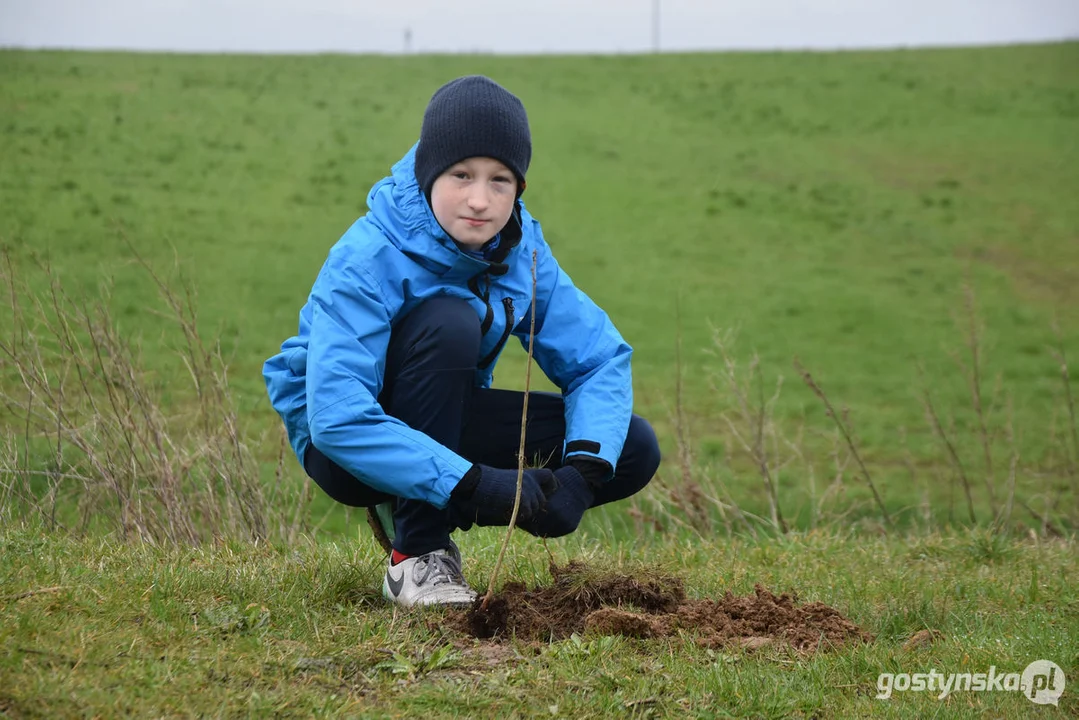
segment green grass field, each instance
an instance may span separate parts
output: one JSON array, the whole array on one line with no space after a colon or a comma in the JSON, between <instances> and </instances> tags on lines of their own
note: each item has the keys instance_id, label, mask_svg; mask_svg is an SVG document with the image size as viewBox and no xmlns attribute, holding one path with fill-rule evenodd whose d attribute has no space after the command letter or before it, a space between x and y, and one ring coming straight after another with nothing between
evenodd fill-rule
<instances>
[{"instance_id":1,"label":"green grass field","mask_svg":"<svg viewBox=\"0 0 1079 720\"><path fill-rule=\"evenodd\" d=\"M479 649L452 644L431 621L394 614L368 595L378 586L381 562L357 518L315 497L306 541L293 549L238 544L192 551L125 547L98 535L73 540L25 526L2 512L0 712L13 716L280 715L757 716L1070 716L1079 712L1070 689L1057 711L1002 693L965 693L940 702L913 694L873 700L877 672L1017 668L1044 656L1078 678L1074 528L1079 507L1074 430L1057 352L1079 368L1079 43L992 49L601 57L251 57L0 51L0 240L21 283L48 289L32 258L47 258L71 295L88 301L108 279L112 317L124 336L141 339L143 362L168 409L186 409L194 391L176 351L179 341L135 252L168 278L184 275L196 291L201 333L221 341L245 439L262 465L261 480L299 487L304 477L294 461L276 477L277 421L262 390L261 363L295 330L297 313L330 246L364 209L365 193L413 143L433 89L461 73L487 73L519 95L529 110L535 149L525 198L567 272L605 308L634 347L636 410L654 422L667 458L656 483L636 501L588 517L580 537L551 544L555 552L623 568L653 561L684 576L691 595L748 591L756 581L836 606L879 638L871 647L811 658L708 654L689 643L598 639L507 651L490 667ZM754 459L736 437L752 436L755 420L740 416L712 335L736 331L730 354L754 402L767 401L765 446L791 539L752 519L757 539L740 531L729 506L766 519L770 510ZM844 415L899 532L883 540L881 516L825 409L793 368L797 356ZM927 388L973 489L979 527L971 531L954 463L925 417L920 389ZM986 431L970 401L967 288L974 299ZM505 575L530 582L545 578L543 548L519 541ZM494 534L462 539L469 576L480 585L494 563ZM1014 482L1016 503L1000 535L989 535L988 474L1000 509ZM496 385L521 388L525 354L515 347L498 366ZM946 637L922 656L901 650L907 636L930 626ZM3 453L17 452L26 432L5 408ZM5 392L19 389L14 362L4 356L0 376ZM11 333L13 316L5 300L0 332ZM394 661L418 642L429 655Z\"/></svg>"},{"instance_id":2,"label":"green grass field","mask_svg":"<svg viewBox=\"0 0 1079 720\"><path fill-rule=\"evenodd\" d=\"M877 637L872 644L804 657L776 649L756 653L703 649L684 639L646 640L586 636L554 643L476 642L440 627L441 612L395 613L377 596L383 557L369 537L282 548L229 545L184 551L122 546L103 540L76 542L24 532L4 532L0 572L12 594L1 600L0 710L15 718L32 717L584 717L1074 717L1079 705L1069 684L1058 708L1035 705L1014 692L958 692L941 701L928 692L895 693L889 700L876 699L879 672L1019 672L1034 659L1053 659L1073 681L1079 662L1079 598L1073 578L1078 570L1075 543L998 543L986 536L930 535L908 543L823 532L763 543L653 537L624 543L603 532L558 543L557 559L577 558L624 570L653 565L687 577L690 594L701 597L751 593L755 582L835 606ZM512 548L509 574L528 583L546 580L545 555L523 541ZM470 572L484 578L492 568L499 538L493 531L469 534ZM906 640L927 627L944 633L933 645L905 650Z\"/></svg>"}]
</instances>

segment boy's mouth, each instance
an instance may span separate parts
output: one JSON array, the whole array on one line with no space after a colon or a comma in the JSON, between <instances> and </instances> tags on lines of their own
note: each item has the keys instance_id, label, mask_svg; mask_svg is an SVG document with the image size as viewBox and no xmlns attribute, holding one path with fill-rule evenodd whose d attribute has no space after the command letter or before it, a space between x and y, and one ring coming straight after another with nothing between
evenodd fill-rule
<instances>
[{"instance_id":1,"label":"boy's mouth","mask_svg":"<svg viewBox=\"0 0 1079 720\"><path fill-rule=\"evenodd\" d=\"M478 218L464 217L462 218L470 227L479 227L487 223L488 221L484 219Z\"/></svg>"}]
</instances>

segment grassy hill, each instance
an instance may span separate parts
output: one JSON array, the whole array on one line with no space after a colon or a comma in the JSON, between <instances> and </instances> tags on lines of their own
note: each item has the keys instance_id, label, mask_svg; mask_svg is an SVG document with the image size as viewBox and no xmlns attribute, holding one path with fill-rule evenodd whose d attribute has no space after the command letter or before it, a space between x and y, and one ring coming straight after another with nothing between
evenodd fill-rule
<instances>
[{"instance_id":1,"label":"grassy hill","mask_svg":"<svg viewBox=\"0 0 1079 720\"><path fill-rule=\"evenodd\" d=\"M204 423L223 455L185 447L174 460L181 473L238 467L268 488L265 503L281 532L258 544L231 538L192 548L118 542L113 504L78 504L78 492L56 494L71 447L25 432L20 392L20 356L0 356L0 394L20 399L0 420L0 714L13 717L136 716L842 717L1019 716L1035 708L1017 693L900 694L876 700L880 672L1019 672L1033 659L1051 659L1074 681L1079 665L1075 608L1077 455L1060 353L1079 363L1079 43L993 49L598 57L251 57L0 51L0 244L12 261L3 274L49 302L50 277L34 261L45 257L76 308L93 309L101 284L116 331L142 348L108 345L106 394L126 387L124 359L138 356L171 428L204 427L176 328L138 256L174 284L182 274L196 293L202 336L220 339L240 425ZM365 193L415 141L425 103L439 84L465 73L487 73L520 95L530 112L535 151L525 199L567 272L608 311L633 347L637 411L654 421L667 457L658 479L640 498L588 516L580 534L550 544L554 557L632 571L655 566L683 577L692 599L752 593L755 583L836 607L876 638L871 644L811 655L703 647L684 636L648 640L584 636L556 642L476 643L446 629L439 613L399 614L376 598L384 560L355 514L302 494L303 474L291 459L277 467L278 424L261 387L260 365L288 335L328 248L364 209ZM797 357L832 401L901 532L889 535L851 449L793 366ZM530 583L547 581L544 547L518 536L501 577ZM487 529L460 539L473 585L486 584L501 536ZM4 284L0 344L13 348L33 303ZM80 511L113 532L76 538L44 529ZM762 461L775 481L790 534L775 531L759 470ZM22 518L9 493L24 474L43 495L33 514ZM513 348L498 367L497 385L522 387L524 353ZM62 354L42 367L74 397L79 385ZM1077 706L1070 686L1058 708L1038 707L1039 717L1074 717ZM201 494L169 522L209 521ZM234 439L250 446L260 470L227 453ZM979 527L970 530L961 477L969 482ZM138 412L120 404L132 432L148 438ZM989 480L1001 522L991 528ZM104 435L89 413L81 432ZM971 398L975 366L983 412ZM927 421L927 392L941 429Z\"/></svg>"},{"instance_id":2,"label":"grassy hill","mask_svg":"<svg viewBox=\"0 0 1079 720\"><path fill-rule=\"evenodd\" d=\"M801 437L823 472L836 440L822 406L791 368L797 355L837 405L848 408L864 454L886 485L898 486L887 500L899 509L915 503L903 457L949 474L947 456L926 420L919 387L930 388L967 466L982 464L982 444L966 378L952 356L967 357L966 286L976 302L985 404L997 407L986 431L1001 445L1010 414L1023 460L1043 470L1067 465L1066 406L1055 348L1054 321L1070 356L1079 358L1079 121L1078 44L1010 48L807 54L724 54L645 57L299 57L177 56L3 51L0 55L0 240L18 262L45 254L69 287L91 289L111 277L113 310L123 332L144 337L147 363L171 393L183 372L163 331L154 289L127 244L166 275L177 265L195 286L203 333L222 338L243 418L262 430L276 423L261 386L260 365L295 330L296 314L329 247L364 209L367 190L415 140L425 102L441 82L464 73L488 73L520 95L530 112L535 148L526 201L571 277L607 309L634 348L637 410L653 420L671 457L679 351L689 440L702 463L732 467L736 498L760 506L759 484L721 415L733 405L714 352L713 329L738 331L732 353L743 369L755 353L766 396L785 379L774 412L785 435ZM524 354L513 347L496 372L497 385L521 387ZM781 488L805 504L804 469L779 478Z\"/></svg>"}]
</instances>

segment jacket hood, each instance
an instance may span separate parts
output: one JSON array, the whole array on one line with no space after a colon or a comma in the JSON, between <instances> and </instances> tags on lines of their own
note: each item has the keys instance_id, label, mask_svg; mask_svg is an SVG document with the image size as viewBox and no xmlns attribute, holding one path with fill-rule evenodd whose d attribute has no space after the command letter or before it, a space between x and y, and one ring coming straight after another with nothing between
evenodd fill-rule
<instances>
[{"instance_id":1,"label":"jacket hood","mask_svg":"<svg viewBox=\"0 0 1079 720\"><path fill-rule=\"evenodd\" d=\"M367 196L368 217L383 229L386 236L400 251L427 269L440 275L463 273L465 277L471 277L482 271L489 270L497 275L507 271L503 263L510 251L521 242L523 204L517 199L510 221L502 231L498 247L489 262L477 259L462 251L437 221L415 177L415 145L391 168L391 175L376 183Z\"/></svg>"}]
</instances>

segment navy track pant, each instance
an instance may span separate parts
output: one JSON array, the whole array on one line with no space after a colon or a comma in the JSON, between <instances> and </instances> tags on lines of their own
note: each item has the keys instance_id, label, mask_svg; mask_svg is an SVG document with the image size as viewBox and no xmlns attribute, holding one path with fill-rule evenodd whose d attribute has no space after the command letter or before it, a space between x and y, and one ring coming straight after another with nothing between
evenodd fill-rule
<instances>
[{"instance_id":1,"label":"navy track pant","mask_svg":"<svg viewBox=\"0 0 1079 720\"><path fill-rule=\"evenodd\" d=\"M500 468L517 468L523 392L478 388L474 384L481 337L479 318L466 301L448 297L438 297L424 302L398 323L391 334L384 386L378 401L386 412L473 462ZM657 439L648 421L634 414L614 477L597 492L593 507L630 497L648 484L661 462ZM422 501L396 498L394 547L403 554L415 556L448 546L452 528L447 511ZM563 399L558 394L533 392L529 397L525 452L529 463L556 469L561 466L565 427ZM395 498L361 482L312 445L305 455L305 472L335 501L354 507L369 507Z\"/></svg>"}]
</instances>

